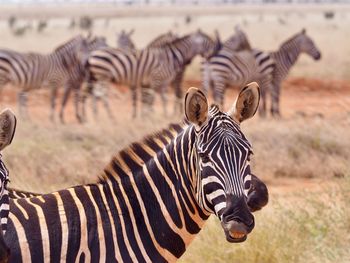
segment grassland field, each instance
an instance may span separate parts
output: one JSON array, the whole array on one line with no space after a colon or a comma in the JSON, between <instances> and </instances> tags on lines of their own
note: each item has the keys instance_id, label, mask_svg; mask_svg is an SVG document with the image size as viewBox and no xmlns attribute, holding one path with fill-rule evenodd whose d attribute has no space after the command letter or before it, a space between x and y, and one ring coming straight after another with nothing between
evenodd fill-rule
<instances>
[{"instance_id":1,"label":"grassland field","mask_svg":"<svg viewBox=\"0 0 350 263\"><path fill-rule=\"evenodd\" d=\"M77 26L69 29L72 18L78 19L83 14L94 18L93 34L106 36L110 45L115 45L115 34L123 29L135 29L134 37L137 47L142 48L154 37L171 29L178 34L184 34L200 28L212 35L217 28L224 39L233 32L233 27L238 23L246 31L254 46L267 50L274 50L284 40L304 27L322 52L322 61L316 62L303 54L283 86L281 102L282 118L278 119L256 117L241 126L253 146L252 171L267 183L270 193L270 202L266 208L256 213L256 228L244 244L227 244L217 218L211 218L180 262L255 262L259 263L290 262L350 262L350 147L350 10L348 6L295 7L279 6L266 6L260 9L255 6L220 8L177 8L169 15L169 7L144 9L112 7L77 7L73 5L66 5L59 8L24 6L20 10L10 6L0 6L0 10L6 11L0 22L1 37L0 47L23 51L49 52L56 46L78 33L87 33ZM72 101L66 110L67 124L51 123L49 119L49 93L45 90L33 91L29 96L30 121L19 119L15 141L3 153L6 164L10 171L11 186L29 191L50 192L73 185L93 182L113 154L130 143L139 140L145 135L165 127L168 123L180 121L183 117L178 115L163 116L158 98L155 114L149 118L132 120L130 95L126 87L113 87L110 91L110 99L116 120L109 120L101 104L98 120L94 119L89 107L88 122L81 125L74 120ZM7 87L1 91L0 108L10 107L16 111L16 88ZM187 70L184 88L200 85L199 58ZM8 18L13 14L17 15L16 29L26 24L32 25L21 35L15 35L8 25ZM226 97L226 110L232 103L238 90L230 90ZM47 27L40 33L36 29L39 18L47 21ZM334 11L334 18L325 18L325 12ZM170 93L170 104L174 99Z\"/></svg>"}]
</instances>

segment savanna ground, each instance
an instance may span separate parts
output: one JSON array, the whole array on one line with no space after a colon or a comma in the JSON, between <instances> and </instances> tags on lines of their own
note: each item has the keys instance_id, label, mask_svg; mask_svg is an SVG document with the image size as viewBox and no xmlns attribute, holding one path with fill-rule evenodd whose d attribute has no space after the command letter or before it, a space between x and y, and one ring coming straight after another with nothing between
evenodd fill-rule
<instances>
[{"instance_id":1,"label":"savanna ground","mask_svg":"<svg viewBox=\"0 0 350 263\"><path fill-rule=\"evenodd\" d=\"M217 219L211 218L184 256L181 262L350 262L349 244L350 240L350 91L350 43L348 37L350 33L350 8L346 6L299 7L273 6L244 6L224 8L174 8L171 17L169 8L145 8L141 10L131 7L127 9L113 6L103 8L87 6L79 8L73 5L56 8L44 7L40 10L29 6L19 9L9 6L1 6L6 16L0 22L1 33L0 46L17 50L48 52L60 43L81 31L78 26L71 27L71 18L88 13L94 20L93 33L106 36L112 46L115 42L115 33L123 29L135 28L134 38L137 46L142 47L155 36L170 29L180 34L190 32L200 27L210 34L217 28L224 39L232 33L234 25L238 23L246 30L254 46L269 50L275 50L281 42L305 26L322 53L322 60L316 63L304 54L283 86L281 106L283 117L279 119L262 119L258 117L241 125L243 130L253 145L255 153L252 162L252 171L267 183L270 193L270 201L267 207L256 213L256 227L244 244L228 244ZM146 119L131 120L131 102L126 88L115 87L109 92L115 120L108 119L101 104L99 117L96 121L89 110L89 121L82 125L75 123L72 104L66 110L67 124L52 123L48 120L49 112L48 91L40 90L31 93L29 104L31 122L19 119L17 132L13 145L4 151L4 157L11 174L11 186L31 191L48 192L73 185L92 182L116 151L152 132L164 127L169 123L181 120L182 116L163 117L159 101L154 115ZM1 108L10 107L16 110L16 90L7 86L1 93ZM186 72L185 88L200 85L198 59ZM226 108L230 106L237 91L231 89L226 96ZM16 13L18 19L14 28L10 31L7 18ZM47 20L47 27L40 33L36 29L39 18ZM13 31L27 24L32 25L20 35ZM334 17L329 17L326 12L333 12Z\"/></svg>"}]
</instances>

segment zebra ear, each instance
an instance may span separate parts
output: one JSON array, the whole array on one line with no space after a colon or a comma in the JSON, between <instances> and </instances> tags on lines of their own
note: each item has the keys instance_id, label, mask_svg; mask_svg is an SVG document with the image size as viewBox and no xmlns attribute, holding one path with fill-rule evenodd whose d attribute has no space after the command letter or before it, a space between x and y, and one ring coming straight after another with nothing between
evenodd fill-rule
<instances>
[{"instance_id":1,"label":"zebra ear","mask_svg":"<svg viewBox=\"0 0 350 263\"><path fill-rule=\"evenodd\" d=\"M130 37L134 32L134 28L130 30L128 34Z\"/></svg>"},{"instance_id":2,"label":"zebra ear","mask_svg":"<svg viewBox=\"0 0 350 263\"><path fill-rule=\"evenodd\" d=\"M236 100L236 101L231 109L228 113L233 119L240 123L247 119L248 119L254 116L258 108L260 99L260 90L259 85L255 82L251 82L253 83L250 83L241 90Z\"/></svg>"},{"instance_id":3,"label":"zebra ear","mask_svg":"<svg viewBox=\"0 0 350 263\"><path fill-rule=\"evenodd\" d=\"M197 130L198 129L203 126L206 122L208 118L208 102L206 97L202 91L197 88L192 87L187 91L186 95L185 100L184 106L185 104L185 115L188 121L189 121L195 125Z\"/></svg>"},{"instance_id":4,"label":"zebra ear","mask_svg":"<svg viewBox=\"0 0 350 263\"><path fill-rule=\"evenodd\" d=\"M301 33L304 34L306 33L306 29L304 28L303 28Z\"/></svg>"},{"instance_id":5,"label":"zebra ear","mask_svg":"<svg viewBox=\"0 0 350 263\"><path fill-rule=\"evenodd\" d=\"M4 109L0 114L0 151L2 150L11 143L15 133L17 120L16 119L15 114L9 109Z\"/></svg>"}]
</instances>

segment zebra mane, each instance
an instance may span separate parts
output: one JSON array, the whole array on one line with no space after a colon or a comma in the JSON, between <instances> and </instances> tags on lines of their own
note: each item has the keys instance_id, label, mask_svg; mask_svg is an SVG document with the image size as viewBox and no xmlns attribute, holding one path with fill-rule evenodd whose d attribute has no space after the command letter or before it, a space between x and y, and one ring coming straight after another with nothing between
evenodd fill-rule
<instances>
[{"instance_id":1,"label":"zebra mane","mask_svg":"<svg viewBox=\"0 0 350 263\"><path fill-rule=\"evenodd\" d=\"M77 35L79 36L76 36L65 42L54 49L54 52L59 52L63 49L65 49L68 45L72 45L75 42L79 40L82 40L83 38L83 36L81 35Z\"/></svg>"},{"instance_id":2,"label":"zebra mane","mask_svg":"<svg viewBox=\"0 0 350 263\"><path fill-rule=\"evenodd\" d=\"M301 35L300 33L297 33L285 41L280 45L280 49L288 45L292 42L296 40L295 39Z\"/></svg>"},{"instance_id":3,"label":"zebra mane","mask_svg":"<svg viewBox=\"0 0 350 263\"><path fill-rule=\"evenodd\" d=\"M132 159L134 164L136 159L142 158L138 164L139 165L133 165L127 169L131 173L122 172L117 174L121 178L128 177L132 173L133 174L137 172L141 168L143 164L147 162L154 157L155 154L162 149L166 145L170 143L184 128L188 123L185 119L182 123L178 124L171 124L166 128L152 134L144 137L141 141L132 143L131 144L114 155L108 165L104 169L103 173L99 177L99 182L103 182L110 179L107 174L112 174L108 172L112 170L117 171L126 171L124 163L129 163Z\"/></svg>"}]
</instances>

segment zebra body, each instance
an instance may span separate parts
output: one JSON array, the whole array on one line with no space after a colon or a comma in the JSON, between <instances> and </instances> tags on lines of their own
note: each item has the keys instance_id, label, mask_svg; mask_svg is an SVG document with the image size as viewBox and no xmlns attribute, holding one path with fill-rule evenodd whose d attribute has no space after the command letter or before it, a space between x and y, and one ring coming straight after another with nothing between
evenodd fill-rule
<instances>
[{"instance_id":1,"label":"zebra body","mask_svg":"<svg viewBox=\"0 0 350 263\"><path fill-rule=\"evenodd\" d=\"M319 60L321 57L321 53L314 43L312 39L307 35L305 30L303 29L300 33L296 34L282 44L278 50L274 52L271 52L271 56L275 61L276 65L272 74L272 78L271 105L271 115L280 115L280 109L279 104L281 84L282 82L287 76L291 68L296 62L298 58L301 53L305 53L312 57L315 60Z\"/></svg>"},{"instance_id":2,"label":"zebra body","mask_svg":"<svg viewBox=\"0 0 350 263\"><path fill-rule=\"evenodd\" d=\"M84 53L85 44L83 36L77 36L55 49L52 53L45 55L34 53L23 53L7 50L0 50L0 87L10 83L20 89L19 96L19 110L22 115L27 115L26 109L27 99L27 92L44 87L50 88L52 93L51 96L51 119L54 119L54 114L58 87L69 84L69 79L73 79L77 77L71 76L80 72L77 68L79 66L81 58L80 55ZM60 114L62 114L63 108Z\"/></svg>"},{"instance_id":3,"label":"zebra body","mask_svg":"<svg viewBox=\"0 0 350 263\"><path fill-rule=\"evenodd\" d=\"M241 131L238 123L254 115L258 104L258 88L253 84L242 90L238 105L228 114L221 112L215 106L208 112L208 104L202 92L193 89L186 95L185 108L186 116L191 124L173 125L157 134L146 138L143 142L133 144L113 157L111 161L100 175L96 183L74 187L53 193L30 198L11 200L9 223L5 238L11 249L11 262L173 262L183 254L210 214L215 213L221 221L227 240L231 242L243 242L254 226L254 220L250 212L247 202L251 179L249 161L251 147ZM252 104L246 104L248 98ZM224 147L227 153L222 154ZM231 219L236 217L239 222Z\"/></svg>"}]
</instances>

